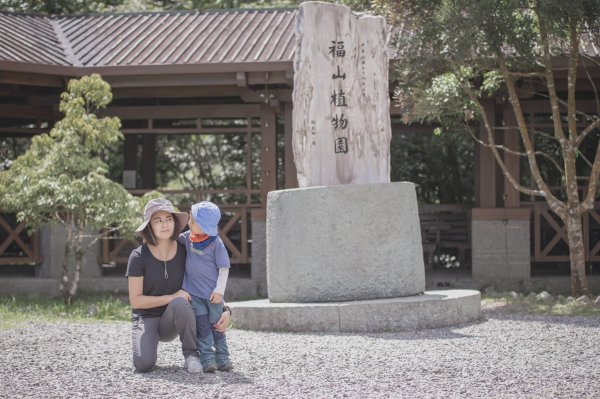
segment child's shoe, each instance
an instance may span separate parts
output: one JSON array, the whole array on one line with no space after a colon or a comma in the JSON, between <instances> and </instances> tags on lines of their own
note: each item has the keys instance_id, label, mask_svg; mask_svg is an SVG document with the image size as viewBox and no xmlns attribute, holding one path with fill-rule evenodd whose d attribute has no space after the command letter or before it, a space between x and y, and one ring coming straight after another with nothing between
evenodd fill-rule
<instances>
[{"instance_id":1,"label":"child's shoe","mask_svg":"<svg viewBox=\"0 0 600 399\"><path fill-rule=\"evenodd\" d=\"M226 372L231 371L234 367L233 363L228 361L227 363L223 364L218 366L218 370L221 371Z\"/></svg>"},{"instance_id":2,"label":"child's shoe","mask_svg":"<svg viewBox=\"0 0 600 399\"><path fill-rule=\"evenodd\" d=\"M206 373L212 373L216 372L217 368L217 365L213 363L209 364L203 368L203 372Z\"/></svg>"},{"instance_id":3,"label":"child's shoe","mask_svg":"<svg viewBox=\"0 0 600 399\"><path fill-rule=\"evenodd\" d=\"M184 366L188 372L193 373L202 373L202 366L200 360L197 356L190 355L185 358Z\"/></svg>"}]
</instances>

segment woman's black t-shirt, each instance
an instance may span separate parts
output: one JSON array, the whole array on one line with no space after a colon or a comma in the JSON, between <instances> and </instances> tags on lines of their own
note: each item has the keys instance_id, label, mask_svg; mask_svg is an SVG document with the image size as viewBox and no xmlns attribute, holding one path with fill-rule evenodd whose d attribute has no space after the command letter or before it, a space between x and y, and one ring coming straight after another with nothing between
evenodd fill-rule
<instances>
[{"instance_id":1,"label":"woman's black t-shirt","mask_svg":"<svg viewBox=\"0 0 600 399\"><path fill-rule=\"evenodd\" d=\"M177 252L173 259L169 260L166 267L168 278L165 278L165 266L164 262L154 258L146 243L133 250L129 258L126 275L126 277L144 277L143 282L143 295L153 296L170 295L175 293L181 289L185 273L186 250L183 244L177 243ZM146 309L132 309L132 313L146 317L161 317L167 305L158 307Z\"/></svg>"}]
</instances>

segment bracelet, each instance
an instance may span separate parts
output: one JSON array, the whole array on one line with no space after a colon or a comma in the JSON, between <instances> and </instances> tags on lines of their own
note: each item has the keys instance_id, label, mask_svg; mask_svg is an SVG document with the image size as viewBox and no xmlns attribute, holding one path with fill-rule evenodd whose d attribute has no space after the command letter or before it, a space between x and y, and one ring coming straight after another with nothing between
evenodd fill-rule
<instances>
[{"instance_id":1,"label":"bracelet","mask_svg":"<svg viewBox=\"0 0 600 399\"><path fill-rule=\"evenodd\" d=\"M223 312L229 311L231 317L232 314L232 311L230 307L225 305L223 308Z\"/></svg>"}]
</instances>

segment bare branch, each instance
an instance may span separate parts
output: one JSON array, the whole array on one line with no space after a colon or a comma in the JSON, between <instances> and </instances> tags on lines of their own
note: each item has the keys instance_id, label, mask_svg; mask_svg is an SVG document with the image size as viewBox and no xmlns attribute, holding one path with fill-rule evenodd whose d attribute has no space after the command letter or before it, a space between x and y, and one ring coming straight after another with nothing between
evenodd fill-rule
<instances>
[{"instance_id":1,"label":"bare branch","mask_svg":"<svg viewBox=\"0 0 600 399\"><path fill-rule=\"evenodd\" d=\"M493 145L485 142L477 137L470 126L467 126L467 129L472 138L479 144L487 148L494 146L498 149L503 151L506 153L521 157L527 157L526 153L515 151L504 146L505 145L493 144ZM549 160L563 176L564 172L558 163L553 157L548 154L541 151L535 151L534 154L541 156ZM551 138L555 139L554 137Z\"/></svg>"},{"instance_id":2,"label":"bare branch","mask_svg":"<svg viewBox=\"0 0 600 399\"><path fill-rule=\"evenodd\" d=\"M563 149L566 145L566 138L563 131L560 115L560 111L554 78L551 56L549 45L550 39L549 39L545 21L538 11L536 6L534 9L539 23L541 40L543 47L543 62L542 66L545 72L546 86L548 90L552 113L555 133ZM503 54L501 54L501 61L504 61Z\"/></svg>"},{"instance_id":3,"label":"bare branch","mask_svg":"<svg viewBox=\"0 0 600 399\"><path fill-rule=\"evenodd\" d=\"M531 173L537 185L543 194L532 194L544 196L551 208L558 214L564 214L566 208L564 204L555 197L543 179L534 154L534 148L530 139L527 127L516 91L514 85L512 78L508 73L508 67L503 53L497 53L500 68L504 78L505 83L509 96L509 100L516 118L521 138L524 144Z\"/></svg>"},{"instance_id":4,"label":"bare branch","mask_svg":"<svg viewBox=\"0 0 600 399\"><path fill-rule=\"evenodd\" d=\"M529 131L547 138L548 139L558 141L558 139L554 136L547 133L546 132L535 129L531 129L530 127Z\"/></svg>"},{"instance_id":5,"label":"bare branch","mask_svg":"<svg viewBox=\"0 0 600 399\"><path fill-rule=\"evenodd\" d=\"M593 209L596 192L600 175L600 145L598 145L594 160L594 161L588 184L588 189L584 201L580 205L580 211L583 212L588 210Z\"/></svg>"},{"instance_id":6,"label":"bare branch","mask_svg":"<svg viewBox=\"0 0 600 399\"><path fill-rule=\"evenodd\" d=\"M578 137L575 143L575 148L579 147L584 139L595 129L600 127L600 119L598 119L595 121L583 130L582 132Z\"/></svg>"},{"instance_id":7,"label":"bare branch","mask_svg":"<svg viewBox=\"0 0 600 399\"><path fill-rule=\"evenodd\" d=\"M512 76L521 77L536 77L536 78L545 76L543 72L527 72L529 73L521 72L514 72L512 71L508 73Z\"/></svg>"},{"instance_id":8,"label":"bare branch","mask_svg":"<svg viewBox=\"0 0 600 399\"><path fill-rule=\"evenodd\" d=\"M567 90L568 94L567 115L569 134L571 141L575 141L577 138L576 113L576 97L575 93L576 89L577 65L579 50L579 34L576 23L575 21L571 20L569 24L569 37L570 45L568 65L568 77Z\"/></svg>"},{"instance_id":9,"label":"bare branch","mask_svg":"<svg viewBox=\"0 0 600 399\"><path fill-rule=\"evenodd\" d=\"M485 128L488 134L488 138L490 145L488 148L490 148L498 164L509 182L519 191L528 195L532 195L546 197L546 193L541 190L533 190L525 187L518 183L509 171L505 164L496 147L493 135L493 129L488 119L486 110L470 88L468 87L464 87L471 100L475 103L479 110L483 120Z\"/></svg>"},{"instance_id":10,"label":"bare branch","mask_svg":"<svg viewBox=\"0 0 600 399\"><path fill-rule=\"evenodd\" d=\"M593 91L595 98L597 109L597 113L600 114L600 99L598 95L598 91L593 79L590 74L586 62L581 63L583 66L587 76L590 83L593 88ZM585 55L581 54L579 55L585 58L592 58Z\"/></svg>"},{"instance_id":11,"label":"bare branch","mask_svg":"<svg viewBox=\"0 0 600 399\"><path fill-rule=\"evenodd\" d=\"M577 154L585 161L588 166L593 167L593 165L587 158L583 153L578 151L578 153Z\"/></svg>"}]
</instances>

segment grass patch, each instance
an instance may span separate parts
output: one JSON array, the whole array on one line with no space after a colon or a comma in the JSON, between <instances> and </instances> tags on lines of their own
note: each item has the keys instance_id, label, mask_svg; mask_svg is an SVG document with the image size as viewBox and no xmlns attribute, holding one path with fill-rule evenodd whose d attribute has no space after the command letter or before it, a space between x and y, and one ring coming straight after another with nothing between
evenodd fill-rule
<instances>
[{"instance_id":1,"label":"grass patch","mask_svg":"<svg viewBox=\"0 0 600 399\"><path fill-rule=\"evenodd\" d=\"M547 303L539 301L535 299L524 297L520 297L514 298L508 295L482 296L482 308L487 310L518 314L545 315L575 317L583 316L586 317L600 317L600 306L593 304L586 304L574 301L559 300L555 299L551 302Z\"/></svg>"},{"instance_id":2,"label":"grass patch","mask_svg":"<svg viewBox=\"0 0 600 399\"><path fill-rule=\"evenodd\" d=\"M11 296L1 295L0 300L0 329L5 329L17 327L21 324L29 322L45 322L49 323L68 322L101 322L126 321L131 319L131 310L129 302L113 296L82 296L75 299L73 304L68 307L64 305L62 298L34 298L22 296Z\"/></svg>"}]
</instances>

